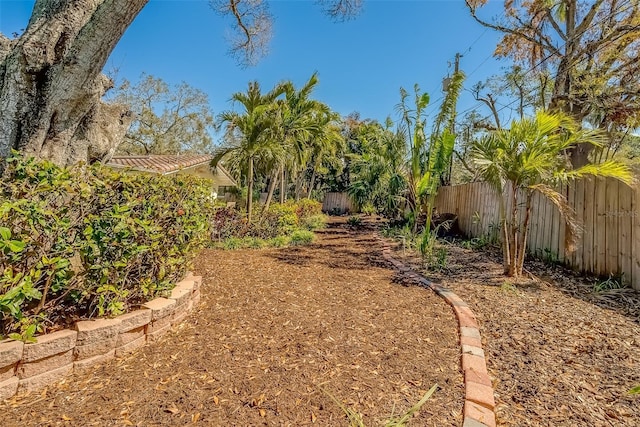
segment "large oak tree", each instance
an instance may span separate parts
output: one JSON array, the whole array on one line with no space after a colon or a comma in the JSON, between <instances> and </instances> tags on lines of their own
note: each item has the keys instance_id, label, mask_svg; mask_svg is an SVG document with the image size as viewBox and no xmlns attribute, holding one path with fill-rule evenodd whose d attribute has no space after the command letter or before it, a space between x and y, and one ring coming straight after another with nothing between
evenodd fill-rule
<instances>
[{"instance_id":1,"label":"large oak tree","mask_svg":"<svg viewBox=\"0 0 640 427\"><path fill-rule=\"evenodd\" d=\"M103 102L102 97L113 85L112 81L101 73L106 61L125 31L148 2L148 0L36 0L29 22L23 34L12 40L0 34L0 158L4 158L14 149L67 166L78 161L99 161L111 156L124 136L132 120L132 114L126 106ZM231 17L238 36L231 40L231 53L237 57L242 65L250 64L263 53L270 33L271 23L266 0L216 0L211 2L214 9ZM351 17L360 6L360 0L320 0L320 5L333 18Z\"/></svg>"},{"instance_id":2,"label":"large oak tree","mask_svg":"<svg viewBox=\"0 0 640 427\"><path fill-rule=\"evenodd\" d=\"M465 0L473 17L481 24L505 34L495 51L496 56L508 57L525 64L529 70L550 69L555 80L549 107L566 112L579 121L589 119L598 127L607 130L617 127L637 126L640 115L640 89L638 51L640 47L640 3L636 0L539 0L505 1L503 14L490 20L481 16L482 8L488 0ZM575 166L586 164L591 145L581 144L573 148L572 157Z\"/></svg>"}]
</instances>

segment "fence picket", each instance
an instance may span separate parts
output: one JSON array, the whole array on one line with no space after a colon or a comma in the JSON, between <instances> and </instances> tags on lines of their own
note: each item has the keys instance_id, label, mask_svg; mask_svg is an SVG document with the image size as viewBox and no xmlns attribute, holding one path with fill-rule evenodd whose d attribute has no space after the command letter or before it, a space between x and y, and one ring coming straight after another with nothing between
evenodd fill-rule
<instances>
[{"instance_id":1,"label":"fence picket","mask_svg":"<svg viewBox=\"0 0 640 427\"><path fill-rule=\"evenodd\" d=\"M612 179L592 178L562 185L559 189L565 196L569 205L576 211L577 219L582 223L583 231L577 244L577 250L572 254L566 253L566 230L563 219L555 205L537 192L533 197L528 244L530 253L546 254L545 249L557 255L558 259L578 270L603 276L610 273L623 275L636 289L640 289L640 190L618 182ZM499 198L487 183L470 183L442 189L436 200L439 211L457 213L460 230L470 238L485 236L493 231L493 225L499 222ZM507 213L509 219L513 204L509 187L505 189ZM521 206L518 215L522 216L523 210Z\"/></svg>"}]
</instances>

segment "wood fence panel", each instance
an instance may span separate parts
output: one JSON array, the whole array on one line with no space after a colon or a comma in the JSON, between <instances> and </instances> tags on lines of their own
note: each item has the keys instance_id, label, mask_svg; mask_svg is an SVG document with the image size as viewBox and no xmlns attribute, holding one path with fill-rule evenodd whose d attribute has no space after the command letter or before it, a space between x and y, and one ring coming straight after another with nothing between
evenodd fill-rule
<instances>
[{"instance_id":1,"label":"wood fence panel","mask_svg":"<svg viewBox=\"0 0 640 427\"><path fill-rule=\"evenodd\" d=\"M549 249L551 254L554 258L559 259L559 243L558 245L560 222L560 213L558 207L554 204L552 204L551 225L551 232L550 236ZM561 192L561 187L556 189Z\"/></svg>"},{"instance_id":2,"label":"wood fence panel","mask_svg":"<svg viewBox=\"0 0 640 427\"><path fill-rule=\"evenodd\" d=\"M342 214L355 212L353 204L350 197L347 193L341 192L329 192L325 194L323 201L322 211L329 213L333 213Z\"/></svg>"},{"instance_id":3,"label":"wood fence panel","mask_svg":"<svg viewBox=\"0 0 640 427\"><path fill-rule=\"evenodd\" d=\"M560 186L558 190L565 195L568 203L576 212L576 218L583 226L574 253L567 252L567 230L562 216L556 206L538 193L533 195L529 233L527 237L529 253L546 256L548 250L566 264L578 270L602 276L610 274L622 274L636 289L640 289L640 188L632 188L613 179L591 178ZM439 212L451 212L457 214L461 232L470 237L486 236L496 231L495 226L499 221L499 198L487 183L472 183L442 188L436 202ZM510 219L513 203L510 187L505 189L507 219ZM516 206L520 219L524 213L524 199L520 196Z\"/></svg>"},{"instance_id":4,"label":"wood fence panel","mask_svg":"<svg viewBox=\"0 0 640 427\"><path fill-rule=\"evenodd\" d=\"M637 186L633 192L632 209L633 226L631 236L633 246L632 253L632 283L635 289L640 290L640 186Z\"/></svg>"},{"instance_id":5,"label":"wood fence panel","mask_svg":"<svg viewBox=\"0 0 640 427\"><path fill-rule=\"evenodd\" d=\"M563 215L559 214L558 219L559 223L558 244L558 260L564 263L565 259L566 248L565 244L566 228L566 224L565 219ZM568 187L566 184L562 184L560 188L561 193L566 199L568 192Z\"/></svg>"},{"instance_id":6,"label":"wood fence panel","mask_svg":"<svg viewBox=\"0 0 640 427\"><path fill-rule=\"evenodd\" d=\"M594 215L594 242L596 262L595 274L603 276L607 274L606 267L606 185L606 181L599 177L596 181L596 209Z\"/></svg>"},{"instance_id":7,"label":"wood fence panel","mask_svg":"<svg viewBox=\"0 0 640 427\"><path fill-rule=\"evenodd\" d=\"M580 224L584 224L584 217L585 187L583 179L575 182L575 202L574 207L576 215L576 221ZM583 270L584 262L584 240L580 239L576 245L575 258L573 266L578 270Z\"/></svg>"},{"instance_id":8,"label":"wood fence panel","mask_svg":"<svg viewBox=\"0 0 640 427\"><path fill-rule=\"evenodd\" d=\"M632 242L631 237L633 222L632 213L633 197L633 193L631 188L623 184L618 183L618 207L619 213L618 217L619 221L618 226L619 233L617 265L617 271L624 273L624 279L630 282L633 280L631 263L632 255Z\"/></svg>"},{"instance_id":9,"label":"wood fence panel","mask_svg":"<svg viewBox=\"0 0 640 427\"><path fill-rule=\"evenodd\" d=\"M582 227L583 231L581 236L583 247L583 255L584 259L583 266L583 271L592 273L596 271L596 254L594 250L595 241L594 236L596 228L595 218L597 213L595 187L596 189L595 179L591 178L584 181L584 213Z\"/></svg>"},{"instance_id":10,"label":"wood fence panel","mask_svg":"<svg viewBox=\"0 0 640 427\"><path fill-rule=\"evenodd\" d=\"M618 232L619 215L618 204L618 185L617 181L607 183L605 216L606 236L605 247L606 245L606 274L613 274L617 272L618 262L617 263L619 237Z\"/></svg>"}]
</instances>

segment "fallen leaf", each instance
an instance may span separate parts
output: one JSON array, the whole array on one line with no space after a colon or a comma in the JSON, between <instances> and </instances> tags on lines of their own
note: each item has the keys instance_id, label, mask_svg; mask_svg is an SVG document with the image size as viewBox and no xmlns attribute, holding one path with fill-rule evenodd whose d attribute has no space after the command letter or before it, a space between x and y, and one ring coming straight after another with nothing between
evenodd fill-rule
<instances>
[{"instance_id":1,"label":"fallen leaf","mask_svg":"<svg viewBox=\"0 0 640 427\"><path fill-rule=\"evenodd\" d=\"M266 417L266 411L264 409L260 409L259 412L260 416L262 417Z\"/></svg>"},{"instance_id":2,"label":"fallen leaf","mask_svg":"<svg viewBox=\"0 0 640 427\"><path fill-rule=\"evenodd\" d=\"M201 414L198 412L192 415L192 423L197 423L200 418Z\"/></svg>"}]
</instances>

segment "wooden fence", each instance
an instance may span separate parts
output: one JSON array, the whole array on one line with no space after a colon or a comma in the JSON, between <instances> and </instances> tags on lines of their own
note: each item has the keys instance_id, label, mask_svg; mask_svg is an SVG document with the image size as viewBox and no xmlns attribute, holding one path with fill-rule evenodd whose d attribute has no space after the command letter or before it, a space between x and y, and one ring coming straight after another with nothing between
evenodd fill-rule
<instances>
[{"instance_id":1,"label":"wooden fence","mask_svg":"<svg viewBox=\"0 0 640 427\"><path fill-rule=\"evenodd\" d=\"M548 259L555 259L579 271L599 276L622 275L635 289L640 290L640 191L614 179L592 178L577 181L559 188L575 211L582 230L575 251L567 252L566 231L564 221L555 205L538 193L534 195L527 243L529 252ZM451 212L458 215L459 227L467 236L497 238L499 233L499 198L487 183L472 183L441 188L436 199L436 207L439 213ZM520 216L524 210L523 198L519 197ZM513 201L509 200L507 207L509 213Z\"/></svg>"},{"instance_id":2,"label":"wooden fence","mask_svg":"<svg viewBox=\"0 0 640 427\"><path fill-rule=\"evenodd\" d=\"M339 214L352 213L355 211L354 206L350 197L347 193L341 192L329 192L325 194L323 202L322 211L331 214Z\"/></svg>"}]
</instances>

